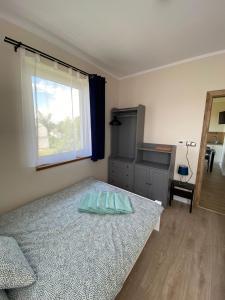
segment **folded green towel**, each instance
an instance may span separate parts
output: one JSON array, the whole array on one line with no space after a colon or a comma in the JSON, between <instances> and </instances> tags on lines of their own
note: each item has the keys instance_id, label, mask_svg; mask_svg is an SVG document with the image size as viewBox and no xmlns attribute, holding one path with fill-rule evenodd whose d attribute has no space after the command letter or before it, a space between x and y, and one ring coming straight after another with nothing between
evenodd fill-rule
<instances>
[{"instance_id":1,"label":"folded green towel","mask_svg":"<svg viewBox=\"0 0 225 300\"><path fill-rule=\"evenodd\" d=\"M126 198L124 198L124 194L120 193L117 193L114 195L115 199L115 206L116 210L122 213L130 212L132 209L132 207L130 201L126 201L128 200L126 199L130 200L129 199L126 195Z\"/></svg>"},{"instance_id":2,"label":"folded green towel","mask_svg":"<svg viewBox=\"0 0 225 300\"><path fill-rule=\"evenodd\" d=\"M133 213L134 211L130 200L126 194L125 193L105 192L91 192L93 193L88 193L84 195L81 199L78 211L83 212L102 214L120 214Z\"/></svg>"},{"instance_id":3,"label":"folded green towel","mask_svg":"<svg viewBox=\"0 0 225 300\"><path fill-rule=\"evenodd\" d=\"M115 196L114 198L115 193L109 192L105 192L106 196L105 194L105 206L107 211L113 213L114 213L115 209Z\"/></svg>"}]
</instances>

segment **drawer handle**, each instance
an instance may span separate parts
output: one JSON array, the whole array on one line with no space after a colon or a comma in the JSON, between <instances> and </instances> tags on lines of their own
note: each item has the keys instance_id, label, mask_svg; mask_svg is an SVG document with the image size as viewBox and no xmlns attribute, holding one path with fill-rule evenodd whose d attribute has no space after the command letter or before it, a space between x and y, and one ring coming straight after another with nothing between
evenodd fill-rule
<instances>
[{"instance_id":1,"label":"drawer handle","mask_svg":"<svg viewBox=\"0 0 225 300\"><path fill-rule=\"evenodd\" d=\"M153 184L146 182L146 184L151 186Z\"/></svg>"}]
</instances>

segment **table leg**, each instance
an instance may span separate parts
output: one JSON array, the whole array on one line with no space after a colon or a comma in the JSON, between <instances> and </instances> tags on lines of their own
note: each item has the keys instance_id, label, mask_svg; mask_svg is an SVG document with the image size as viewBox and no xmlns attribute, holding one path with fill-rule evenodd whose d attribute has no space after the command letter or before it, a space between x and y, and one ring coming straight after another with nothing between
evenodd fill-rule
<instances>
[{"instance_id":1,"label":"table leg","mask_svg":"<svg viewBox=\"0 0 225 300\"><path fill-rule=\"evenodd\" d=\"M211 154L210 165L210 174L212 172L213 168L214 159L215 155L215 154L214 150Z\"/></svg>"},{"instance_id":2,"label":"table leg","mask_svg":"<svg viewBox=\"0 0 225 300\"><path fill-rule=\"evenodd\" d=\"M193 192L192 194L191 201L190 205L189 212L192 213L192 209L193 197Z\"/></svg>"},{"instance_id":3,"label":"table leg","mask_svg":"<svg viewBox=\"0 0 225 300\"><path fill-rule=\"evenodd\" d=\"M171 206L173 198L173 186L171 186L170 191L170 195L169 206Z\"/></svg>"}]
</instances>

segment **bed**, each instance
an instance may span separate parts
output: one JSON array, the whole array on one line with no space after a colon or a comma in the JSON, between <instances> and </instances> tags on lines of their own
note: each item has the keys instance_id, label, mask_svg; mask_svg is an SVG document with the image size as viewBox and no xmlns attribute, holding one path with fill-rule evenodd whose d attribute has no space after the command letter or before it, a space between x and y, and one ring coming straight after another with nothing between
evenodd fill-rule
<instances>
[{"instance_id":1,"label":"bed","mask_svg":"<svg viewBox=\"0 0 225 300\"><path fill-rule=\"evenodd\" d=\"M107 300L114 299L122 287L151 233L158 223L163 209L158 203L131 193L97 180L89 178L54 194L43 197L24 206L0 217L0 234L14 237L38 278L36 282L29 287L12 289L7 292L9 299L24 300L50 300L54 299L71 300ZM83 194L91 191L122 191L129 194L135 213L124 215L102 215L79 213L78 208L79 202Z\"/></svg>"}]
</instances>

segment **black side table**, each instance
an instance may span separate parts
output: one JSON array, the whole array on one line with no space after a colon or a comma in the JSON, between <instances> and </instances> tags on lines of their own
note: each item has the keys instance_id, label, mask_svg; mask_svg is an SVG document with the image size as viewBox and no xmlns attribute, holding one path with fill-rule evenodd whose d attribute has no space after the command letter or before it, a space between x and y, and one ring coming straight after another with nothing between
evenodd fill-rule
<instances>
[{"instance_id":1,"label":"black side table","mask_svg":"<svg viewBox=\"0 0 225 300\"><path fill-rule=\"evenodd\" d=\"M174 196L175 195L186 198L191 200L189 212L191 213L192 211L192 207L194 195L195 184L188 183L186 182L182 182L177 180L173 180L171 184L170 193L170 198L169 205L171 206L172 201Z\"/></svg>"}]
</instances>

